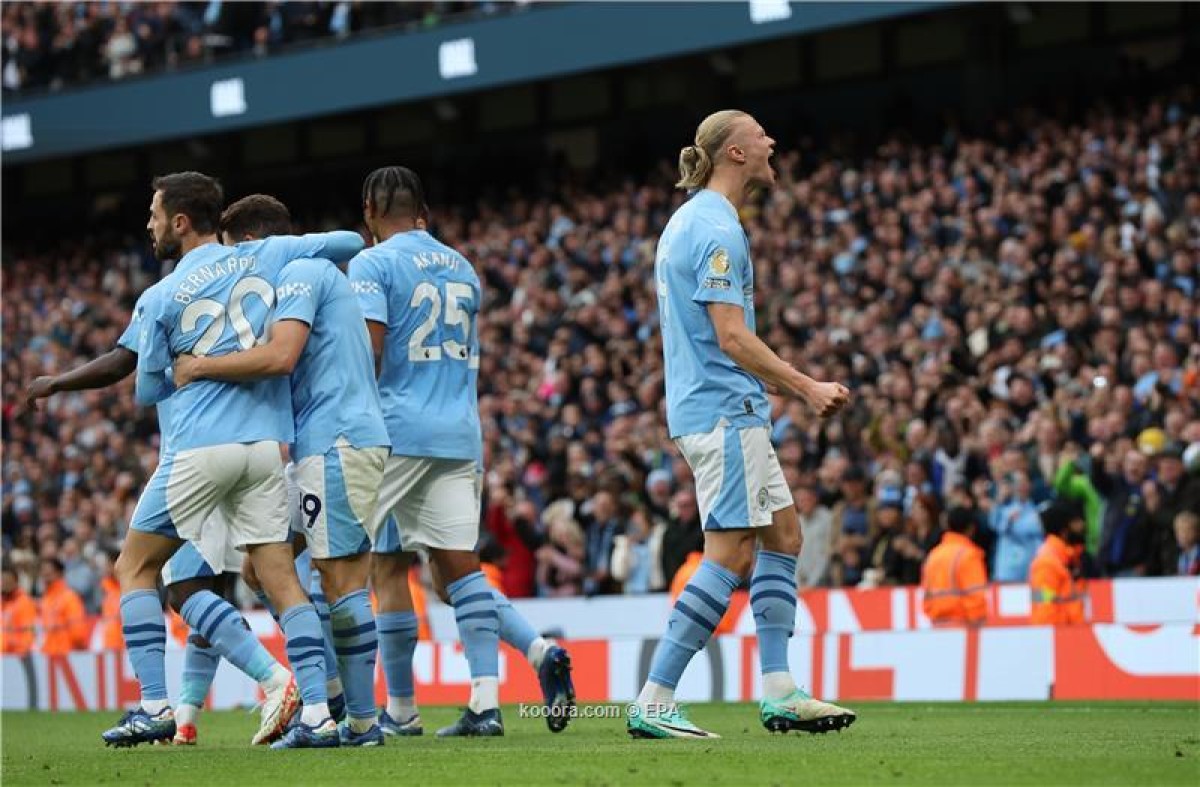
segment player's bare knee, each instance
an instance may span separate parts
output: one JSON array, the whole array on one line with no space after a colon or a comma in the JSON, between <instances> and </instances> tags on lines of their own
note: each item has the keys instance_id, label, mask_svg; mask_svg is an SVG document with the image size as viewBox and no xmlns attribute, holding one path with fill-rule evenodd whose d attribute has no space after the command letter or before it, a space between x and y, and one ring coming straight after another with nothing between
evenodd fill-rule
<instances>
[{"instance_id":1,"label":"player's bare knee","mask_svg":"<svg viewBox=\"0 0 1200 787\"><path fill-rule=\"evenodd\" d=\"M802 535L798 532L784 532L775 534L772 538L762 540L761 545L764 550L772 552L794 556L798 556L802 546Z\"/></svg>"},{"instance_id":2,"label":"player's bare knee","mask_svg":"<svg viewBox=\"0 0 1200 787\"><path fill-rule=\"evenodd\" d=\"M252 591L256 593L262 590L261 584L258 580L257 574L253 562L248 555L243 559L242 568L242 579Z\"/></svg>"}]
</instances>

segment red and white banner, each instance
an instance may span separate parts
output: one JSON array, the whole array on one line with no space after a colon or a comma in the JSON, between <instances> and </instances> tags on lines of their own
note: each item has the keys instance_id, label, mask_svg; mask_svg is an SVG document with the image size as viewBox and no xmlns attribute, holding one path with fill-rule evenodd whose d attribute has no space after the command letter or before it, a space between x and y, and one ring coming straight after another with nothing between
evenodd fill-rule
<instances>
[{"instance_id":1,"label":"red and white banner","mask_svg":"<svg viewBox=\"0 0 1200 787\"><path fill-rule=\"evenodd\" d=\"M992 614L988 625L980 629L932 628L921 613L919 588L809 591L801 595L796 634L790 642L790 662L797 680L817 696L851 702L857 700L936 701L1080 699L1168 699L1200 701L1200 580L1185 578L1091 583L1090 624L1057 628L1028 625L1028 588L1002 584L991 588ZM637 697L670 606L665 595L640 597L518 601L514 604L538 630L559 630L572 654L577 692L582 702L625 702ZM78 653L65 657L2 658L3 709L123 709L137 703L138 689L124 652ZM717 639L691 662L677 694L684 701L751 701L759 696L757 650L752 618L742 593L733 605L738 622L733 634ZM469 693L468 665L454 636L452 611L440 604L429 609L435 641L419 643L414 663L418 703L463 704ZM501 655L501 695L504 702L537 701L540 696L535 674L518 652L504 646ZM213 708L246 707L257 701L257 688L249 679L222 663L209 699ZM250 613L251 625L281 662L286 657L278 630L267 615ZM177 697L183 651L167 650L168 692ZM383 701L383 682L379 674L376 692Z\"/></svg>"}]
</instances>

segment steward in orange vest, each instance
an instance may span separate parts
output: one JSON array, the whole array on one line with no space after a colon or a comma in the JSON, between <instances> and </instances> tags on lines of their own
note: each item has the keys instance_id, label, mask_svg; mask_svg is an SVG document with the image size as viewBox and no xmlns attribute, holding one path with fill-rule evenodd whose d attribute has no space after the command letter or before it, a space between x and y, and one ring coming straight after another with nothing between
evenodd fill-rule
<instances>
[{"instance_id":1,"label":"steward in orange vest","mask_svg":"<svg viewBox=\"0 0 1200 787\"><path fill-rule=\"evenodd\" d=\"M924 592L923 607L926 616L936 625L978 625L983 623L987 615L986 589L988 580L984 553L970 538L975 526L975 520L967 509L953 508L947 514L948 531L943 534L940 543L929 552L923 565L921 583Z\"/></svg>"},{"instance_id":2,"label":"steward in orange vest","mask_svg":"<svg viewBox=\"0 0 1200 787\"><path fill-rule=\"evenodd\" d=\"M88 624L83 603L77 593L67 585L63 577L63 568L61 562L52 558L45 558L41 564L41 577L45 587L40 606L43 635L41 650L46 655L65 655L71 651L85 649L88 644Z\"/></svg>"},{"instance_id":3,"label":"steward in orange vest","mask_svg":"<svg viewBox=\"0 0 1200 787\"><path fill-rule=\"evenodd\" d=\"M5 565L0 582L0 614L3 620L3 636L0 640L0 653L25 657L31 650L35 639L35 626L38 614L35 602L20 587L16 570Z\"/></svg>"},{"instance_id":4,"label":"steward in orange vest","mask_svg":"<svg viewBox=\"0 0 1200 787\"><path fill-rule=\"evenodd\" d=\"M1031 624L1061 624L1080 623L1084 621L1084 599L1086 595L1084 582L1080 577L1080 558L1085 541L1086 521L1083 512L1070 501L1058 500L1043 506L1040 515L1046 537L1030 566L1029 579L1032 597Z\"/></svg>"}]
</instances>

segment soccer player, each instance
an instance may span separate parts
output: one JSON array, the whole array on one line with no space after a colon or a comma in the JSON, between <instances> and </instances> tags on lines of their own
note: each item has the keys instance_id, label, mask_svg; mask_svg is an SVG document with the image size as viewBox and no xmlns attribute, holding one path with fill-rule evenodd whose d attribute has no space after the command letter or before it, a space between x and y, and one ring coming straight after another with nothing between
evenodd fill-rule
<instances>
[{"instance_id":1,"label":"soccer player","mask_svg":"<svg viewBox=\"0 0 1200 787\"><path fill-rule=\"evenodd\" d=\"M407 582L399 586L412 564L412 553L401 552L399 530L394 516L388 515L383 523L372 564L373 583L384 618L379 621L380 646L387 688L387 704L381 716L381 725L386 734L400 736L420 736L424 730L415 700L415 684L412 665L418 638L419 625ZM499 639L524 655L527 662L537 674L546 707L545 719L550 732L561 732L569 724L575 700L569 653L554 640L542 637L515 609L508 598L493 586L499 621ZM439 576L437 563L432 563L431 569L439 597L448 605L451 601ZM422 205L413 227L422 233L428 230L428 208ZM482 456L476 466L477 477L482 477ZM360 289L371 289L371 285L361 285Z\"/></svg>"},{"instance_id":2,"label":"soccer player","mask_svg":"<svg viewBox=\"0 0 1200 787\"><path fill-rule=\"evenodd\" d=\"M373 371L373 356L362 313L346 276L325 260L302 259L289 263L278 276L274 317L269 341L245 351L219 356L179 355L174 364L174 382L181 389L196 380L246 382L290 374L296 438L292 449L304 537L324 589L347 703L348 721L341 729L342 745L382 745L384 736L376 722L374 695L376 632L367 586L370 542L364 526L374 514L389 445ZM288 209L273 197L253 194L231 205L222 216L221 227L225 243L285 234L292 230ZM291 732L282 743L289 745Z\"/></svg>"},{"instance_id":3,"label":"soccer player","mask_svg":"<svg viewBox=\"0 0 1200 787\"><path fill-rule=\"evenodd\" d=\"M626 723L630 736L646 738L717 738L689 721L675 703L674 688L694 654L705 646L729 605L731 593L750 572L751 604L756 625L762 673L761 722L770 731L841 729L856 720L853 712L812 699L797 687L789 671L786 646L795 626L797 558L802 539L793 500L770 441L768 389L806 401L821 418L834 414L848 401L848 389L837 383L815 381L780 359L755 333L754 273L738 211L752 190L769 188L776 179L769 162L775 143L749 114L728 109L708 116L697 129L695 143L681 150L679 187L695 193L673 215L660 237L656 257L657 296L663 343L669 433L694 474L705 541L703 561L676 601L652 660L648 678Z\"/></svg>"},{"instance_id":4,"label":"soccer player","mask_svg":"<svg viewBox=\"0 0 1200 787\"><path fill-rule=\"evenodd\" d=\"M170 399L171 415L165 437L170 447L140 499L116 569L122 590L122 617L131 662L143 690L143 704L104 734L106 742L127 745L173 735L175 724L162 681L164 630L154 588L156 575L184 539L197 540L209 514L220 506L236 544L247 552L279 616L304 705L288 734L289 746L337 747L340 735L326 705L321 628L317 614L296 577L288 536L289 526L280 445L294 438L288 382L279 378L243 385L203 381L176 392L169 371L180 354L219 355L251 347L262 338L275 296L274 283L285 264L302 256L344 260L362 248L357 233L331 233L300 238L278 237L228 248L216 242L223 193L214 179L188 171L155 179L149 226L159 258L178 258L177 269L154 287L144 308L138 345L136 399L144 405ZM215 594L201 592L191 597L181 611L183 619L211 640L217 639L230 611L220 611Z\"/></svg>"},{"instance_id":5,"label":"soccer player","mask_svg":"<svg viewBox=\"0 0 1200 787\"><path fill-rule=\"evenodd\" d=\"M416 174L404 167L385 167L370 173L363 186L364 220L376 244L351 260L349 272L370 332L385 420L392 446L385 470L374 529L372 580L380 604L376 620L389 691L412 673L399 663L399 652L415 642L416 622L406 580L412 552L423 547L437 566L454 611L473 682L468 707L458 722L437 732L439 736L503 736L503 724L498 705L498 616L496 600L480 569L475 547L479 526L480 486L477 470L482 448L476 388L479 362L478 330L475 321L480 302L480 280L465 257L416 227L425 206L424 190ZM390 700L383 718L385 728L397 723ZM391 514L399 525L394 531L383 526Z\"/></svg>"},{"instance_id":6,"label":"soccer player","mask_svg":"<svg viewBox=\"0 0 1200 787\"><path fill-rule=\"evenodd\" d=\"M220 627L221 637L212 643L194 628L185 647L180 704L175 713L174 744L193 745L197 742L196 719L210 688L221 657L258 682L264 693L260 728L253 738L261 741L278 736L300 702L292 675L268 652L235 609L230 618L231 605L220 604L205 596L216 617L228 617L232 625ZM236 573L242 564L220 514L214 510L197 544L187 540L161 570L169 605L178 613L193 595L206 591L227 602L233 602ZM37 401L59 392L104 388L132 375L136 368L141 315L150 296L150 288L139 297L130 322L114 349L78 368L59 375L38 377L26 388L26 409L36 409ZM169 399L157 405L161 434L169 434ZM160 445L160 460L171 452L164 438ZM170 724L162 724L162 730L170 729Z\"/></svg>"}]
</instances>

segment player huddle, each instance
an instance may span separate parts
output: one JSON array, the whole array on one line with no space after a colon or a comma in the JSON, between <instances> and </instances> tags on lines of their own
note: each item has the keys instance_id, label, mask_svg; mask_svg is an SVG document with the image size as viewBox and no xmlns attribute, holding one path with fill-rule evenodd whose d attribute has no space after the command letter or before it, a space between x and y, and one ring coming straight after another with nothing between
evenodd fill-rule
<instances>
[{"instance_id":1,"label":"player huddle","mask_svg":"<svg viewBox=\"0 0 1200 787\"><path fill-rule=\"evenodd\" d=\"M159 466L142 494L116 567L126 648L141 688L141 703L102 737L117 747L155 741L196 742L195 719L221 657L259 682L265 697L255 742L282 748L381 745L385 736L422 734L413 694L412 663L418 628L407 578L414 553L427 554L439 592L452 606L472 678L469 706L440 736L503 735L497 684L500 639L522 651L538 672L553 732L565 728L574 700L569 657L559 645L541 638L485 580L477 557L482 451L478 404L480 282L468 260L427 233L424 188L411 169L389 166L369 174L362 191L363 219L374 242L368 249L355 231L293 236L287 207L265 194L249 196L224 209L220 185L198 172L179 173L155 179L148 227L158 258L178 260L174 271L143 293L118 348L79 369L31 384L28 398L110 384L136 371L136 398L158 407L162 444ZM843 385L815 381L785 363L754 334L753 269L737 210L750 192L773 185L773 139L746 113L725 110L706 118L680 159L681 187L696 192L670 220L659 243L655 272L666 365L667 416L671 436L693 471L705 532L705 558L677 601L626 729L634 738L717 737L689 722L675 702L674 688L692 656L706 644L741 580L749 578L762 667L761 723L771 731L841 729L855 721L855 713L812 698L797 687L788 668L787 643L794 629L800 528L791 496L770 443L767 391L803 399L822 417L836 412L849 398ZM245 573L282 628L292 673L271 658L224 595L245 554ZM164 673L165 625L156 586L161 572L171 603L191 628L179 708L168 704ZM372 686L377 652L388 684L388 705L377 714ZM315 571L296 570L293 553L304 545Z\"/></svg>"}]
</instances>

